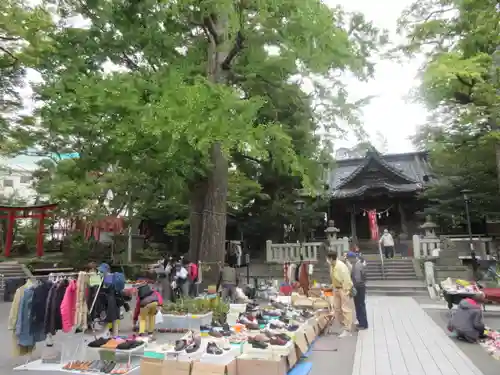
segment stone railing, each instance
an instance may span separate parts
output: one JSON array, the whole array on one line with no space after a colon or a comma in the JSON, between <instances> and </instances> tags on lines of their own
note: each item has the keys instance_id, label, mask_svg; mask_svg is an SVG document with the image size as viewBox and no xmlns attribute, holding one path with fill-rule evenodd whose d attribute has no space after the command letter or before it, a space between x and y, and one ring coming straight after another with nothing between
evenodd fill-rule
<instances>
[{"instance_id":1,"label":"stone railing","mask_svg":"<svg viewBox=\"0 0 500 375\"><path fill-rule=\"evenodd\" d=\"M412 239L413 239L413 254L414 258L424 258L432 255L433 250L440 249L441 242L439 238L433 237L435 238L430 238L422 237L418 235L414 235Z\"/></svg>"},{"instance_id":2,"label":"stone railing","mask_svg":"<svg viewBox=\"0 0 500 375\"><path fill-rule=\"evenodd\" d=\"M307 242L302 244L302 246L298 243L289 243L285 244L273 243L269 239L266 243L266 262L271 263L300 262L301 253L303 261L316 262L321 258L320 249L324 242ZM330 243L331 250L335 250L340 255L341 255L349 251L349 241L347 237L333 240Z\"/></svg>"},{"instance_id":3,"label":"stone railing","mask_svg":"<svg viewBox=\"0 0 500 375\"><path fill-rule=\"evenodd\" d=\"M443 239L457 245L461 243L469 243L470 241L469 237L447 236L443 236L443 238L431 237L422 237L418 235L413 235L413 253L415 258L424 258L432 256L439 256L439 252L441 249L441 243ZM486 246L493 240L488 237L473 237L472 240L476 251L476 255L480 257L486 255ZM466 256L470 253L468 249L462 250L456 249L457 257L462 256ZM468 247L464 244L463 248Z\"/></svg>"}]
</instances>

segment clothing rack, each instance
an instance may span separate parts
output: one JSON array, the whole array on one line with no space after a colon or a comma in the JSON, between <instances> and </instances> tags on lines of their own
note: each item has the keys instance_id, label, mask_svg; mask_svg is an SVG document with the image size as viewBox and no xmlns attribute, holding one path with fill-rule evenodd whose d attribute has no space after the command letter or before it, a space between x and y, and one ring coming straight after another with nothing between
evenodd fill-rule
<instances>
[{"instance_id":1,"label":"clothing rack","mask_svg":"<svg viewBox=\"0 0 500 375\"><path fill-rule=\"evenodd\" d=\"M64 276L62 277L69 276L76 276L80 273L79 272L76 272L72 273L51 273L47 275L43 275L21 276L12 276L7 277L3 274L0 274L0 277L8 280L11 279L38 279L51 277L56 276Z\"/></svg>"}]
</instances>

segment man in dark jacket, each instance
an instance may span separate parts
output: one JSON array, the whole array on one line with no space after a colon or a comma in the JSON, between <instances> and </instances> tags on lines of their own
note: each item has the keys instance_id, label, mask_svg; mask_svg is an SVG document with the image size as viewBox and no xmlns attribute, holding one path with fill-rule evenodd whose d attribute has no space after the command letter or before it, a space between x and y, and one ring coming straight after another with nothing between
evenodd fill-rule
<instances>
[{"instance_id":1,"label":"man in dark jacket","mask_svg":"<svg viewBox=\"0 0 500 375\"><path fill-rule=\"evenodd\" d=\"M451 332L455 332L458 338L471 343L477 342L478 339L483 336L485 327L481 305L472 299L466 298L459 303L458 308L454 313L448 323L448 330Z\"/></svg>"},{"instance_id":2,"label":"man in dark jacket","mask_svg":"<svg viewBox=\"0 0 500 375\"><path fill-rule=\"evenodd\" d=\"M358 322L357 328L360 330L363 330L368 328L367 314L366 309L366 278L365 267L363 261L359 257L357 253L353 252L348 252L346 257L351 266L351 278L356 292L353 297L355 306L356 315Z\"/></svg>"}]
</instances>

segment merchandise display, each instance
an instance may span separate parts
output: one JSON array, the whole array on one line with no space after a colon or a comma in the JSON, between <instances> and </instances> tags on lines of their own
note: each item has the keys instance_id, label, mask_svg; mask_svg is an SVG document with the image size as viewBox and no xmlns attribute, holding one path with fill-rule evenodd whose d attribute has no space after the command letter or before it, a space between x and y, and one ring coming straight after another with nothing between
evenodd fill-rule
<instances>
[{"instance_id":1,"label":"merchandise display","mask_svg":"<svg viewBox=\"0 0 500 375\"><path fill-rule=\"evenodd\" d=\"M38 369L45 365L52 371L58 367L58 371L86 374L126 374L140 367L140 371L152 375L161 375L167 372L181 375L218 374L251 374L255 365L255 361L259 361L259 365L277 375L286 375L307 352L318 334L322 331L326 324L325 313L311 308L297 308L292 304L293 292L292 297L284 300L276 298L265 304L250 303L229 305L221 302L219 298L204 298L190 299L163 306L163 322L170 320L170 325L177 318L194 319L209 313L211 320L199 320L183 334L161 334L161 324L156 323L156 334L130 335L121 336L104 331L101 335L92 338L85 343L86 351L81 351L77 358L66 357L63 361L60 354L47 352L44 361L36 361L17 368L21 370ZM97 304L88 306L89 317L93 316L92 307L102 312L107 308ZM92 291L92 286L87 284L85 293L94 296L101 290ZM67 289L76 284L69 280L60 287ZM106 295L114 303L115 296ZM109 288L105 288L103 293L109 293ZM74 328L76 322L70 321ZM32 286L22 286L27 289ZM231 321L225 318L232 317Z\"/></svg>"},{"instance_id":2,"label":"merchandise display","mask_svg":"<svg viewBox=\"0 0 500 375\"><path fill-rule=\"evenodd\" d=\"M486 328L485 333L486 339L482 340L481 345L489 354L495 358L495 359L500 360L500 332L490 329Z\"/></svg>"}]
</instances>

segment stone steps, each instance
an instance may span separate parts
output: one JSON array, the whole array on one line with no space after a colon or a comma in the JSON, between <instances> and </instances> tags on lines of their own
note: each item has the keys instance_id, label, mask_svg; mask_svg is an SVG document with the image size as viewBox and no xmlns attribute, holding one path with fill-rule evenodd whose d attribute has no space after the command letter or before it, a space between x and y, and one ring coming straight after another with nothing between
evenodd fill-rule
<instances>
[{"instance_id":1,"label":"stone steps","mask_svg":"<svg viewBox=\"0 0 500 375\"><path fill-rule=\"evenodd\" d=\"M5 281L11 278L25 278L30 276L29 270L24 266L16 262L0 262L0 292L3 296L5 285Z\"/></svg>"}]
</instances>

